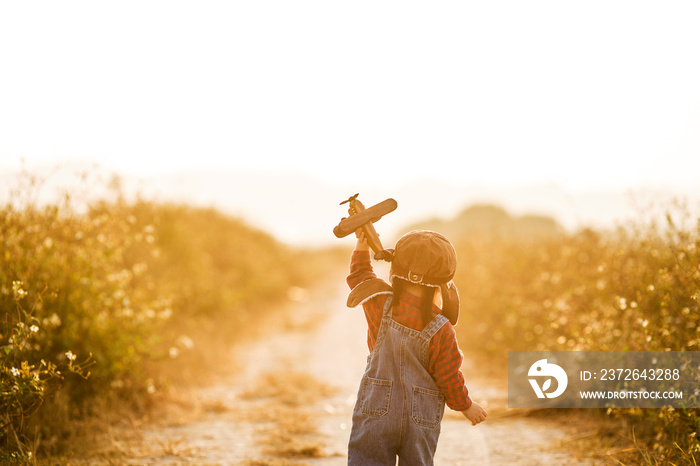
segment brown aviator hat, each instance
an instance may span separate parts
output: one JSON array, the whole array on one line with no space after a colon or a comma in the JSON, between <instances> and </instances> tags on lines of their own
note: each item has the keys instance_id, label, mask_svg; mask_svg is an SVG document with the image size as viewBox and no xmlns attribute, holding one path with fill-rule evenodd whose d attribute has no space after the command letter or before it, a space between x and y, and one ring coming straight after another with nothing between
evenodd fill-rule
<instances>
[{"instance_id":1,"label":"brown aviator hat","mask_svg":"<svg viewBox=\"0 0 700 466\"><path fill-rule=\"evenodd\" d=\"M437 232L426 230L414 230L401 237L396 244L393 254L391 269L391 279L400 278L421 285L440 288L443 301L442 314L449 319L452 325L456 325L459 315L459 297L457 289L452 280L455 274L457 262L456 250L447 238Z\"/></svg>"}]
</instances>

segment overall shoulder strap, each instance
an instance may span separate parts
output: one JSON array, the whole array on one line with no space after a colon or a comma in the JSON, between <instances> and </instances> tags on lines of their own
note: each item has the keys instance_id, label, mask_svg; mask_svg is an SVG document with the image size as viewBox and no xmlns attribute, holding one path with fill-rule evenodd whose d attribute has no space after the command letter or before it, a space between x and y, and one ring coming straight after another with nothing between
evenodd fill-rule
<instances>
[{"instance_id":1,"label":"overall shoulder strap","mask_svg":"<svg viewBox=\"0 0 700 466\"><path fill-rule=\"evenodd\" d=\"M434 335L448 322L449 322L448 318L441 314L436 315L432 321L423 329L421 333L426 337L428 341L431 340Z\"/></svg>"},{"instance_id":2,"label":"overall shoulder strap","mask_svg":"<svg viewBox=\"0 0 700 466\"><path fill-rule=\"evenodd\" d=\"M382 316L391 318L392 314L393 306L392 307L393 296L390 296L387 300L384 307Z\"/></svg>"}]
</instances>

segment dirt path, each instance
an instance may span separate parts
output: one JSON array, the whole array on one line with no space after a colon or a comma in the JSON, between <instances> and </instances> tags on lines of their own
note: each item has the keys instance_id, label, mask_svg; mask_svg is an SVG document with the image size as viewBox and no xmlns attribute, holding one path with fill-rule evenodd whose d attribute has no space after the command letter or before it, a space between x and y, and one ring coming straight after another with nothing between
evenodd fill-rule
<instances>
[{"instance_id":1,"label":"dirt path","mask_svg":"<svg viewBox=\"0 0 700 466\"><path fill-rule=\"evenodd\" d=\"M294 305L292 316L281 331L253 343L234 348L234 356L241 366L222 376L219 384L189 393L180 410L175 409L155 426L139 430L138 438L122 441L119 447L133 464L175 464L179 463L249 465L346 465L345 451L350 430L352 410L358 384L364 369L366 353L366 325L361 309L347 309L344 305L346 290L340 286L336 290L319 291ZM469 376L474 370L464 367L471 393L492 415L486 422L474 428L459 414L447 409L436 458L436 465L534 465L585 464L558 447L574 433L560 422L514 415L506 409L506 394L503 387Z\"/></svg>"}]
</instances>

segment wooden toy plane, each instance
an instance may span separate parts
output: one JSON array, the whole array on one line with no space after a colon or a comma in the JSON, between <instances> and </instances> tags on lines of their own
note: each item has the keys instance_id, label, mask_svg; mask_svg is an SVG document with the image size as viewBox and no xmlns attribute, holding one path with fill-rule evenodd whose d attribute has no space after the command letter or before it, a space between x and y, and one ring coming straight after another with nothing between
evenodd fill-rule
<instances>
[{"instance_id":1,"label":"wooden toy plane","mask_svg":"<svg viewBox=\"0 0 700 466\"><path fill-rule=\"evenodd\" d=\"M370 247L375 253L374 258L377 260L391 261L393 257L392 251L388 250L383 247L373 224L387 214L393 211L397 208L397 203L394 199L390 198L366 209L360 200L357 199L359 192L346 200L340 203L340 205L348 203L349 205L348 211L351 216L342 218L339 224L335 227L333 231L336 237L341 238L355 232L358 228L362 228L366 238Z\"/></svg>"}]
</instances>

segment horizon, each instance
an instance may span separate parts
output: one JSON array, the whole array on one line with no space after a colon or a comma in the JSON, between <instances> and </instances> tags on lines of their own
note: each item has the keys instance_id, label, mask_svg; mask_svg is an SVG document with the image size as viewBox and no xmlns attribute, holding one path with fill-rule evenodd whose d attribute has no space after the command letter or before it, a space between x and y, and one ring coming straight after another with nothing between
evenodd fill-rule
<instances>
[{"instance_id":1,"label":"horizon","mask_svg":"<svg viewBox=\"0 0 700 466\"><path fill-rule=\"evenodd\" d=\"M147 201L183 203L197 207L213 207L271 235L283 243L300 247L351 244L352 240L335 238L331 230L348 212L338 203L356 192L360 193L359 199L368 207L390 197L395 198L399 205L396 211L384 217L376 227L385 240L394 241L411 225L433 219L451 221L466 208L476 205L492 205L502 208L513 217L532 215L551 217L568 232L584 228L608 229L633 221L640 221L645 209L654 204L668 205L675 199L687 200L695 208L700 207L700 189L681 191L666 188L648 189L617 189L605 188L572 190L556 182L534 182L504 189L482 185L453 183L429 177L387 187L332 184L313 175L278 171L214 171L203 169L157 176L137 176L111 171L92 164L64 164L57 166L26 170L26 174L46 179L37 196L39 203L59 202L63 192L72 192L72 198L81 205L97 199L105 199L114 195L110 187L113 177L117 176L122 194L128 199L142 198ZM9 188L21 180L18 172L0 172L0 182L8 187L0 193L0 201L9 201Z\"/></svg>"}]
</instances>

